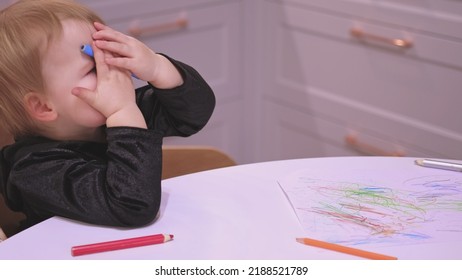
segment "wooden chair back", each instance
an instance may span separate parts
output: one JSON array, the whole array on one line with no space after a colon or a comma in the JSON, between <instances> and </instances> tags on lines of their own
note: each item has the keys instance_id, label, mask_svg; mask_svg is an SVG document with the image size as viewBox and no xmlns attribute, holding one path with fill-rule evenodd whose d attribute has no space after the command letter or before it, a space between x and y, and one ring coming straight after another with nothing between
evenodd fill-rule
<instances>
[{"instance_id":1,"label":"wooden chair back","mask_svg":"<svg viewBox=\"0 0 462 280\"><path fill-rule=\"evenodd\" d=\"M163 147L163 166L162 179L166 179L182 175L208 170L236 165L236 162L228 155L224 152L214 147L206 146L167 146L169 145Z\"/></svg>"}]
</instances>

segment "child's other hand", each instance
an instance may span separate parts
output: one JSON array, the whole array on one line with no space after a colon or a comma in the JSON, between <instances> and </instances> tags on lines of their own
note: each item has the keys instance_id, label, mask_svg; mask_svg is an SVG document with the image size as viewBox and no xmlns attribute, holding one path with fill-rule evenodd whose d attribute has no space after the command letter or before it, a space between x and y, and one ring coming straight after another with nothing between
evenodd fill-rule
<instances>
[{"instance_id":1,"label":"child's other hand","mask_svg":"<svg viewBox=\"0 0 462 280\"><path fill-rule=\"evenodd\" d=\"M103 50L113 53L115 56L106 58L106 63L111 65L126 69L134 74L139 79L149 82L155 86L161 88L172 88L181 85L183 81L181 76L174 66L164 57L157 54L143 43L135 38L126 35L96 21L94 25L97 31L93 34L93 38L97 47Z\"/></svg>"},{"instance_id":2,"label":"child's other hand","mask_svg":"<svg viewBox=\"0 0 462 280\"><path fill-rule=\"evenodd\" d=\"M94 59L96 64L97 80L96 89L92 91L88 89L79 87L72 90L73 94L81 99L98 111L106 117L106 124L108 127L115 126L128 126L146 128L146 124L142 115L136 103L136 98L130 74L127 70L107 64L105 61L114 57L111 53L103 51L93 44Z\"/></svg>"}]
</instances>

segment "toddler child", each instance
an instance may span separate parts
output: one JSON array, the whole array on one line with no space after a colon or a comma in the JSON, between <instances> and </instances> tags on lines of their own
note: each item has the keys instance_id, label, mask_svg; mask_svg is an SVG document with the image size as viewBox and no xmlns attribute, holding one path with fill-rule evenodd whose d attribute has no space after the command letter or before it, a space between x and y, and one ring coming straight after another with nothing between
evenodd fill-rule
<instances>
[{"instance_id":1,"label":"toddler child","mask_svg":"<svg viewBox=\"0 0 462 280\"><path fill-rule=\"evenodd\" d=\"M63 0L20 0L0 12L0 126L14 136L15 142L3 148L0 154L0 191L11 209L26 214L21 230L56 215L99 225L134 227L146 225L154 220L159 210L161 197L162 139L167 136L189 136L201 130L210 118L215 105L214 94L202 77L190 66L155 52L138 40L110 28L92 11L76 2ZM131 74L148 83L134 91ZM90 44L95 58L81 53L81 46Z\"/></svg>"}]
</instances>

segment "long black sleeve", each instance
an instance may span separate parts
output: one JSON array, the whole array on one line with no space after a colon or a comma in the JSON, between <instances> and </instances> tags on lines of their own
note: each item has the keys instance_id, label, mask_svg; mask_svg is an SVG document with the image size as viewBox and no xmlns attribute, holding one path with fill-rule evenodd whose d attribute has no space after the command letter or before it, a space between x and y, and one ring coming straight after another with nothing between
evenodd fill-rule
<instances>
[{"instance_id":1,"label":"long black sleeve","mask_svg":"<svg viewBox=\"0 0 462 280\"><path fill-rule=\"evenodd\" d=\"M103 225L124 226L139 226L148 223L154 219L158 211L161 197L161 150L162 136L159 132L135 128L109 128L107 132L108 144L98 143L70 142L35 142L34 147L38 151L30 153L18 160L10 173L7 188L9 194L19 194L15 201L17 209L24 211L28 219L26 227L44 219L57 215L81 221Z\"/></svg>"},{"instance_id":2,"label":"long black sleeve","mask_svg":"<svg viewBox=\"0 0 462 280\"><path fill-rule=\"evenodd\" d=\"M137 103L141 110L147 122L148 128L158 130L163 132L165 136L189 136L201 130L206 124L212 115L215 105L215 97L212 90L209 86L196 70L189 66L181 62L172 59L166 56L175 66L182 76L184 81L183 85L173 89L163 89L161 90L149 85L137 90Z\"/></svg>"}]
</instances>

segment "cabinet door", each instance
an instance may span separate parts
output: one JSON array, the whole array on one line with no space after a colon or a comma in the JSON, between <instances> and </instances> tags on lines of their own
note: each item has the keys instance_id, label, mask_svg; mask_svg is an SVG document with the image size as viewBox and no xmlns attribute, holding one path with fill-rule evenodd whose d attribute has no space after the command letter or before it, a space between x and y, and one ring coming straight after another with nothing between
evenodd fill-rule
<instances>
[{"instance_id":1,"label":"cabinet door","mask_svg":"<svg viewBox=\"0 0 462 280\"><path fill-rule=\"evenodd\" d=\"M262 74L268 78L263 90L263 97L287 107L287 111L293 110L301 112L321 120L328 120L343 128L344 135L337 135L338 140L328 142L344 149L344 143L351 143L351 134L360 135L356 142L363 142L368 139L374 143L365 142L359 147L352 145L352 150L370 147L377 151L391 151L383 154L400 154L408 156L420 156L458 158L462 157L460 146L462 142L462 128L459 123L460 115L458 108L462 102L461 87L462 45L456 41L445 40L419 32L411 33L387 24L371 24L346 15L332 13L321 10L267 2L268 11L265 20L268 32L265 38L268 47L264 52ZM368 42L350 36L350 28L357 26L392 37L411 36L415 45L408 49ZM326 139L324 128L329 124L325 122L304 130L314 138ZM289 119L286 115L275 117L286 122L299 127L304 118ZM270 126L264 119L263 134L268 138ZM313 153L313 156L333 155L328 151ZM270 147L262 145L260 155L264 155ZM438 45L440 52L431 52ZM300 145L300 151L305 151L306 147ZM273 114L281 114L279 109ZM454 58L449 61L450 53ZM346 154L339 151L339 155Z\"/></svg>"}]
</instances>

